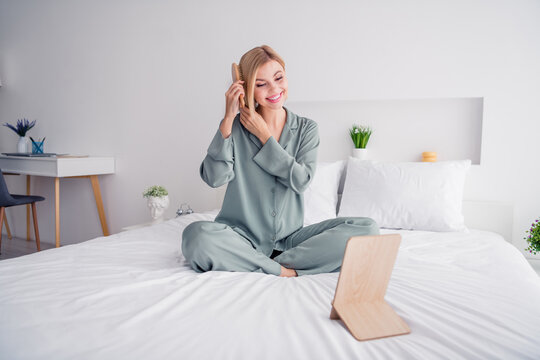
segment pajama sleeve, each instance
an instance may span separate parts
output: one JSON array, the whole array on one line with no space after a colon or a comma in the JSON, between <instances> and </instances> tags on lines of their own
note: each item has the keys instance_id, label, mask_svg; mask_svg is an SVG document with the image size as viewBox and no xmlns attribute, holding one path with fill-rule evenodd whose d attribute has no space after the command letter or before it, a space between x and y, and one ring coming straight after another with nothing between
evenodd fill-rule
<instances>
[{"instance_id":1,"label":"pajama sleeve","mask_svg":"<svg viewBox=\"0 0 540 360\"><path fill-rule=\"evenodd\" d=\"M253 159L260 167L270 174L276 176L279 182L288 187L298 194L303 193L307 188L313 177L316 165L317 151L319 144L318 128L316 122L309 122L305 130L300 136L304 136L300 143L296 158L292 156L277 142L273 136L269 138Z\"/></svg>"},{"instance_id":2,"label":"pajama sleeve","mask_svg":"<svg viewBox=\"0 0 540 360\"><path fill-rule=\"evenodd\" d=\"M210 186L214 188L221 186L231 181L234 177L234 155L232 133L228 138L224 139L219 128L209 146L207 154L200 167L200 174L202 179Z\"/></svg>"}]
</instances>

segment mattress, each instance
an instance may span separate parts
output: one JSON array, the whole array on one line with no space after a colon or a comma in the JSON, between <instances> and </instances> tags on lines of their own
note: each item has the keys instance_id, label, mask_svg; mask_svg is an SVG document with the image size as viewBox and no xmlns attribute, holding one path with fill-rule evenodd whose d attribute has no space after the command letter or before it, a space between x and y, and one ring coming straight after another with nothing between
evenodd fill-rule
<instances>
[{"instance_id":1,"label":"mattress","mask_svg":"<svg viewBox=\"0 0 540 360\"><path fill-rule=\"evenodd\" d=\"M540 359L540 280L519 251L494 233L479 231L440 233L421 231L382 231L386 233L399 232L403 238L385 299L411 327L411 334L362 342L355 340L340 321L328 319L339 273L311 275L294 278L282 278L261 273L210 272L196 274L187 264L180 251L182 229L192 221L213 219L217 212L184 216L150 227L138 229L0 262L0 359L344 359Z\"/></svg>"}]
</instances>

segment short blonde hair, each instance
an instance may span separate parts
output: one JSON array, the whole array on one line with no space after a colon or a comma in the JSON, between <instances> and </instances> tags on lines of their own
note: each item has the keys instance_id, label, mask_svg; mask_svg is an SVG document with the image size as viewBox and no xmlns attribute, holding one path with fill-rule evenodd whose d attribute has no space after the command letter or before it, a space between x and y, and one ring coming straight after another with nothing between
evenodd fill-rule
<instances>
[{"instance_id":1,"label":"short blonde hair","mask_svg":"<svg viewBox=\"0 0 540 360\"><path fill-rule=\"evenodd\" d=\"M263 45L254 48L245 53L241 58L239 64L242 80L246 82L244 84L246 87L246 93L245 102L251 112L255 111L255 106L254 91L257 71L261 66L269 61L274 60L278 62L283 68L285 71L285 63L278 53L268 45Z\"/></svg>"}]
</instances>

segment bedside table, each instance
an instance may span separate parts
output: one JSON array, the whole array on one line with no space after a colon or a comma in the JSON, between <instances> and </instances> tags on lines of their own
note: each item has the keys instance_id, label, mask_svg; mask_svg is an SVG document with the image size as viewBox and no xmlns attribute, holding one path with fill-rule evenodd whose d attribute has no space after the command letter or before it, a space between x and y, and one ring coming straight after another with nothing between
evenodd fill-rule
<instances>
[{"instance_id":1,"label":"bedside table","mask_svg":"<svg viewBox=\"0 0 540 360\"><path fill-rule=\"evenodd\" d=\"M537 259L527 258L528 261L539 276L540 276L540 259Z\"/></svg>"}]
</instances>

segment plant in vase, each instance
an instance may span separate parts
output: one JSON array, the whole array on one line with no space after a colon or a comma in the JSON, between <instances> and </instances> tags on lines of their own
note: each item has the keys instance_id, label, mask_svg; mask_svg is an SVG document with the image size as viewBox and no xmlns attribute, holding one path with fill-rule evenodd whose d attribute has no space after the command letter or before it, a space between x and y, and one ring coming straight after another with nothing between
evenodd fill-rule
<instances>
[{"instance_id":1,"label":"plant in vase","mask_svg":"<svg viewBox=\"0 0 540 360\"><path fill-rule=\"evenodd\" d=\"M20 136L17 146L17 152L24 153L28 152L28 146L30 142L26 135L29 130L35 126L36 120L30 122L28 119L18 119L16 126L6 123L4 125L12 130Z\"/></svg>"},{"instance_id":2,"label":"plant in vase","mask_svg":"<svg viewBox=\"0 0 540 360\"><path fill-rule=\"evenodd\" d=\"M353 153L353 157L358 158L364 160L367 156L367 152L366 147L369 141L370 137L372 133L372 129L366 126L353 125L349 132L354 145Z\"/></svg>"},{"instance_id":3,"label":"plant in vase","mask_svg":"<svg viewBox=\"0 0 540 360\"><path fill-rule=\"evenodd\" d=\"M150 210L153 221L155 223L163 221L162 217L166 209L168 208L170 201L169 202L168 191L162 186L155 185L146 189L143 193L143 197L147 198L147 205Z\"/></svg>"},{"instance_id":4,"label":"plant in vase","mask_svg":"<svg viewBox=\"0 0 540 360\"><path fill-rule=\"evenodd\" d=\"M529 233L529 236L524 238L528 243L529 247L524 250L528 251L535 255L539 252L540 252L540 226L539 219L536 220L531 224L531 228L525 233Z\"/></svg>"}]
</instances>

